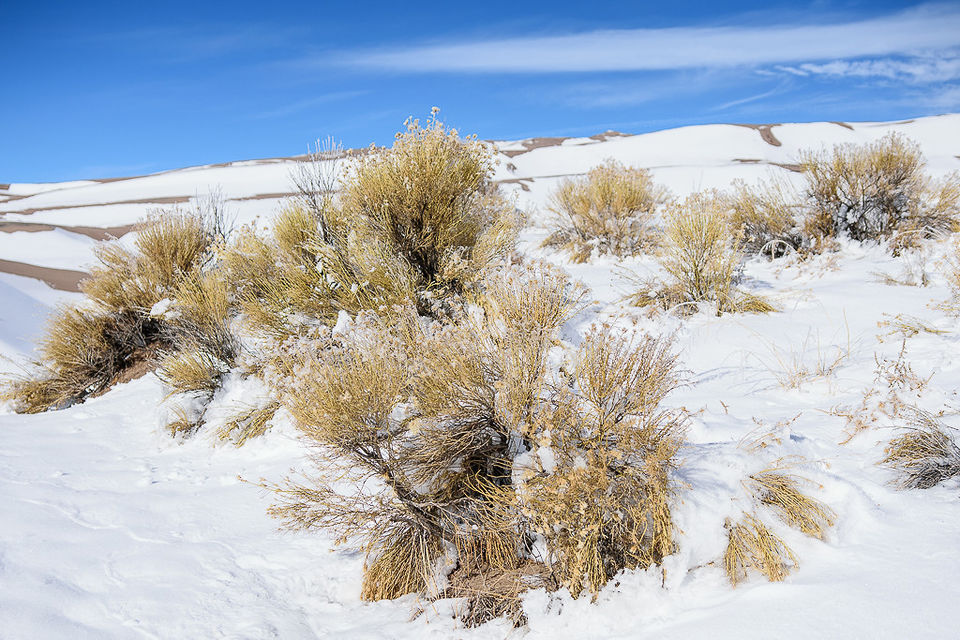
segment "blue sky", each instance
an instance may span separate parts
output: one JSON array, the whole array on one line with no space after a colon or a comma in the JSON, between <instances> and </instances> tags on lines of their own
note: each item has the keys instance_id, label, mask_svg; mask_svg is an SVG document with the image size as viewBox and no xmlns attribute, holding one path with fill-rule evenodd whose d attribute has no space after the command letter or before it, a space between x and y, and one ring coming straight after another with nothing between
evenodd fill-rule
<instances>
[{"instance_id":1,"label":"blue sky","mask_svg":"<svg viewBox=\"0 0 960 640\"><path fill-rule=\"evenodd\" d=\"M464 132L497 139L553 135L587 135L610 129L634 133L690 124L830 120L891 120L960 110L960 5L874 1L760 2L507 2L499 0L466 3L336 2L234 2L219 4L196 1L85 3L8 2L3 5L3 36L0 41L0 182L45 181L138 174L196 164L303 153L313 140L332 136L350 147L389 143L408 115L426 117L433 105L441 107L441 118Z\"/></svg>"}]
</instances>

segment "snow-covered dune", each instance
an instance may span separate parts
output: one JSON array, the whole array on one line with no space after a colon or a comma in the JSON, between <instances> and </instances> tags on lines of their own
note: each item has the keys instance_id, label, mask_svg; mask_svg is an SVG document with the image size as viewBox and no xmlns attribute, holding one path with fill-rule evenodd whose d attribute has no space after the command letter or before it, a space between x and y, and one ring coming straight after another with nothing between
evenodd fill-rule
<instances>
[{"instance_id":1,"label":"snow-covered dune","mask_svg":"<svg viewBox=\"0 0 960 640\"><path fill-rule=\"evenodd\" d=\"M67 410L18 416L0 406L0 639L69 638L624 638L946 638L958 636L953 611L960 572L960 484L955 480L929 490L897 491L890 471L876 465L894 431L885 416L854 436L850 416L869 418L893 387L888 374L909 364L914 385L896 389L901 398L937 414L949 425L960 426L960 333L956 313L940 305L952 295L943 271L949 244L898 259L878 247L843 242L840 251L804 262L752 260L745 265L746 283L778 303L778 314L651 318L623 309L618 300L630 285L622 272L650 273L651 257L569 264L563 255L538 248L548 193L563 177L581 174L608 158L648 169L677 195L778 174L790 180L801 149L875 140L894 130L918 142L934 176L960 169L960 114L896 123L831 123L694 126L646 134L496 142L500 160L495 177L533 217L521 240L521 251L560 265L591 288L596 303L570 323L571 334L581 335L598 320L674 334L686 382L666 403L693 412L675 509L679 550L658 569L625 573L606 587L594 601L534 590L525 601L529 628L520 632L499 621L474 630L458 628L449 602L418 603L415 596L370 604L359 599L363 555L338 549L325 534L280 533L265 511L271 500L256 484L263 477L274 483L306 457L283 413L269 433L237 450L204 431L180 443L162 429L162 384L151 374ZM0 357L29 354L50 308L79 298L71 289L90 262L95 239L122 235L151 208L186 203L219 187L240 224L269 216L291 191L290 172L297 159L269 159L177 170L139 177L51 184L0 184ZM719 566L725 540L722 522L749 507L735 498L745 474L761 470L779 458L797 460L814 493L838 512L837 524L824 541L779 529L801 564L782 584L755 577L733 590ZM736 446L747 433L759 429L771 432L771 447L753 455ZM889 286L881 277L927 272L927 287ZM824 368L796 386L780 384L788 372ZM927 330L897 332L898 317ZM0 372L12 370L11 361L0 358Z\"/></svg>"},{"instance_id":2,"label":"snow-covered dune","mask_svg":"<svg viewBox=\"0 0 960 640\"><path fill-rule=\"evenodd\" d=\"M652 170L654 177L679 195L706 188L724 188L736 177L749 182L773 172L789 175L802 149L872 141L894 130L918 142L926 156L930 173L939 174L960 169L960 115L953 114L893 123L821 123L758 125L709 125L685 127L639 135L627 135L610 132L586 138L551 138L493 142L500 154L496 178L509 191L516 193L522 208L543 207L549 192L561 178L581 174L608 158ZM271 215L280 201L292 193L290 173L299 158L278 158L187 168L138 177L43 184L9 184L0 187L0 258L47 267L81 270L90 260L90 238L98 229L120 235L151 209L185 203L220 189L240 224Z\"/></svg>"}]
</instances>

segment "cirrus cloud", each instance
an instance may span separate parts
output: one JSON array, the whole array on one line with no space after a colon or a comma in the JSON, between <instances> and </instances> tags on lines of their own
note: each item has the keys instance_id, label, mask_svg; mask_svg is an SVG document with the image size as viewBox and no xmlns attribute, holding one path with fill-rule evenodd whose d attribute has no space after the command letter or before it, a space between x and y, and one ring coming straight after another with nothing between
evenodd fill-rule
<instances>
[{"instance_id":1,"label":"cirrus cloud","mask_svg":"<svg viewBox=\"0 0 960 640\"><path fill-rule=\"evenodd\" d=\"M910 9L873 18L824 24L778 24L762 26L683 27L603 30L556 36L517 37L425 45L391 49L361 50L339 54L335 60L344 65L396 72L549 73L568 72L640 71L770 65L908 54L913 52L951 49L960 46L960 7L949 5L923 5Z\"/></svg>"}]
</instances>

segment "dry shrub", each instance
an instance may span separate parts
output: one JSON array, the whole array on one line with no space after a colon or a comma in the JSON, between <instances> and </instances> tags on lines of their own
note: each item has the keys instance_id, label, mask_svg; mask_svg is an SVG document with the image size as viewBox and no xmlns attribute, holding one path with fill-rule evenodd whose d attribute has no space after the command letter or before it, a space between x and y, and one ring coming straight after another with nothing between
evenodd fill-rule
<instances>
[{"instance_id":1,"label":"dry shrub","mask_svg":"<svg viewBox=\"0 0 960 640\"><path fill-rule=\"evenodd\" d=\"M899 474L898 485L901 489L929 488L960 474L960 451L953 430L947 428L932 414L913 407L901 412L901 416L907 418L910 424L902 433L890 442L880 463L892 468Z\"/></svg>"},{"instance_id":2,"label":"dry shrub","mask_svg":"<svg viewBox=\"0 0 960 640\"><path fill-rule=\"evenodd\" d=\"M683 434L683 416L658 407L676 381L668 342L647 338L634 342L604 330L590 336L581 348L574 374L567 378L550 365L561 327L580 307L584 291L570 284L560 272L543 268L514 268L486 280L482 292L455 322L429 322L410 307L380 314L362 313L348 334L322 336L312 345L300 344L280 359L286 386L282 399L306 440L315 447L315 462L322 471L309 478L272 487L280 501L271 511L290 527L327 529L369 553L363 593L366 598L396 597L412 591L431 592L438 585L437 561L454 553L457 579L450 588L471 601L467 620L482 621L499 612L517 612L518 593L531 584L522 576L546 572L529 570L533 534L543 534L554 575L574 593L595 592L619 569L653 565L673 550L670 474ZM491 589L469 594L478 581Z\"/></svg>"},{"instance_id":3,"label":"dry shrub","mask_svg":"<svg viewBox=\"0 0 960 640\"><path fill-rule=\"evenodd\" d=\"M794 474L783 473L781 468L775 467L750 475L746 481L747 487L755 498L762 504L774 509L787 524L805 534L823 540L827 530L834 525L836 518L835 512L823 503L807 495L800 490L800 484L809 483L807 479Z\"/></svg>"},{"instance_id":4,"label":"dry shrub","mask_svg":"<svg viewBox=\"0 0 960 640\"><path fill-rule=\"evenodd\" d=\"M951 291L951 299L943 305L946 309L955 313L960 309L957 304L960 299L960 239L955 238L951 242L949 253L943 263L944 274Z\"/></svg>"},{"instance_id":5,"label":"dry shrub","mask_svg":"<svg viewBox=\"0 0 960 640\"><path fill-rule=\"evenodd\" d=\"M821 336L808 331L802 343L798 347L791 346L781 347L773 342L768 342L767 347L776 364L766 365L783 390L800 389L805 383L832 378L840 368L845 365L852 355L852 348L849 324L844 316L844 324L846 335L845 342L840 344L824 344Z\"/></svg>"},{"instance_id":6,"label":"dry shrub","mask_svg":"<svg viewBox=\"0 0 960 640\"><path fill-rule=\"evenodd\" d=\"M441 548L444 515L439 506L447 503L433 492L424 495L410 478L406 460L414 451L405 423L395 415L394 408L408 390L407 351L405 345L378 332L378 345L361 342L341 345L323 344L312 350L300 349L287 355L286 367L300 372L283 400L307 441L318 448L315 462L325 473L301 483L288 480L284 485L272 488L282 502L270 511L292 528L320 528L334 531L342 542L351 541L367 551L369 557L362 595L373 598L393 598L412 591L422 591L433 569L434 551ZM351 480L358 492L342 491L337 484Z\"/></svg>"},{"instance_id":7,"label":"dry shrub","mask_svg":"<svg viewBox=\"0 0 960 640\"><path fill-rule=\"evenodd\" d=\"M728 536L728 540L723 559L723 567L731 583L734 587L747 578L749 569L757 570L771 581L782 581L798 564L797 558L788 546L754 515L744 513L742 520L735 524L728 520L725 524Z\"/></svg>"},{"instance_id":8,"label":"dry shrub","mask_svg":"<svg viewBox=\"0 0 960 640\"><path fill-rule=\"evenodd\" d=\"M196 414L197 412L191 408L179 405L172 406L170 421L166 424L166 428L171 437L175 438L179 436L188 435L195 431L200 420Z\"/></svg>"},{"instance_id":9,"label":"dry shrub","mask_svg":"<svg viewBox=\"0 0 960 640\"><path fill-rule=\"evenodd\" d=\"M773 258L782 256L801 247L802 239L796 220L796 196L792 194L789 185L782 181L759 182L754 188L739 180L734 182L730 203L731 208L730 221L733 229L740 239L740 247L747 253L768 255Z\"/></svg>"},{"instance_id":10,"label":"dry shrub","mask_svg":"<svg viewBox=\"0 0 960 640\"><path fill-rule=\"evenodd\" d=\"M417 120L408 120L406 131L398 134L391 149L375 149L360 159L343 184L342 207L353 219L362 220L372 239L383 245L387 253L398 256L415 277L417 290L448 289L456 293L476 279L490 263L512 249L515 232L514 208L501 195L492 181L493 151L474 137L461 138L456 130L446 128L437 118L436 108L426 126L422 128Z\"/></svg>"},{"instance_id":11,"label":"dry shrub","mask_svg":"<svg viewBox=\"0 0 960 640\"><path fill-rule=\"evenodd\" d=\"M657 305L669 310L681 306L698 307L702 302L714 305L717 315L728 312L768 313L777 309L763 297L738 290L734 285L738 275L738 268L742 256L738 237L731 224L728 199L715 192L692 194L684 202L674 205L668 210L664 241L659 260L669 279L665 282L641 282L638 291L627 298L630 303L639 306Z\"/></svg>"},{"instance_id":12,"label":"dry shrub","mask_svg":"<svg viewBox=\"0 0 960 640\"><path fill-rule=\"evenodd\" d=\"M99 263L92 269L90 277L81 283L81 290L87 297L81 308L62 307L53 314L39 347L39 358L34 364L35 373L8 383L2 397L12 400L16 411L37 412L69 405L106 390L124 371L174 343L165 320L151 316L152 307L166 298L172 297L183 280L198 272L209 257L219 229L223 228L222 202L212 200L201 204L195 212L158 212L139 225L137 237L132 248L113 242L101 244L94 250Z\"/></svg>"},{"instance_id":13,"label":"dry shrub","mask_svg":"<svg viewBox=\"0 0 960 640\"><path fill-rule=\"evenodd\" d=\"M294 176L300 195L278 215L270 237L263 237L247 228L222 257L235 288L238 305L249 326L281 342L290 336L309 334L322 324L333 324L341 311L352 313L414 301L421 312L434 316L449 311L449 297L458 296L477 283L488 268L503 259L513 248L519 219L492 182L492 153L473 137L461 138L456 131L446 128L434 115L425 127L412 119L391 148L371 148L343 177L340 198L334 198L338 153L318 152Z\"/></svg>"},{"instance_id":14,"label":"dry shrub","mask_svg":"<svg viewBox=\"0 0 960 640\"><path fill-rule=\"evenodd\" d=\"M594 251L621 257L634 255L653 246L657 240L652 228L658 210L670 199L667 190L653 181L648 170L625 166L611 159L590 170L586 176L573 179L564 179L550 197L550 210L556 217L556 230L544 241L543 245L557 247L570 253L575 262L586 262Z\"/></svg>"},{"instance_id":15,"label":"dry shrub","mask_svg":"<svg viewBox=\"0 0 960 640\"><path fill-rule=\"evenodd\" d=\"M806 196L812 210L807 222L807 234L813 238L846 236L858 241L879 239L896 235L894 249L913 245L918 238L955 230L960 209L960 181L956 175L950 176L937 183L931 182L924 173L925 161L917 144L897 133L890 133L876 142L860 145L837 145L830 151L804 152L801 164L806 182Z\"/></svg>"}]
</instances>

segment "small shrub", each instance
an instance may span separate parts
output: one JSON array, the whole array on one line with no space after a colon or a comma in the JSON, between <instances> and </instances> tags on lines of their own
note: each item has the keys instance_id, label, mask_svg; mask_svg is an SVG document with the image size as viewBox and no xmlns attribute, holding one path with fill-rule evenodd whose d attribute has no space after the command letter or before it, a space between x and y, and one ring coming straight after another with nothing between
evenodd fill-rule
<instances>
[{"instance_id":1,"label":"small shrub","mask_svg":"<svg viewBox=\"0 0 960 640\"><path fill-rule=\"evenodd\" d=\"M873 143L861 145L837 145L832 151L804 152L801 165L806 182L805 193L812 210L807 222L807 234L813 239L844 236L860 241L897 236L893 248L913 245L917 238L954 230L960 207L960 182L956 176L951 176L938 183L931 183L924 173L925 162L918 145L899 134L891 133Z\"/></svg>"},{"instance_id":2,"label":"small shrub","mask_svg":"<svg viewBox=\"0 0 960 640\"><path fill-rule=\"evenodd\" d=\"M741 181L734 181L734 190L730 200L731 211L730 222L739 239L742 250L751 254L764 254L773 258L782 256L789 252L800 248L803 242L800 231L797 227L795 197L786 183L780 181L762 182L753 188Z\"/></svg>"},{"instance_id":3,"label":"small shrub","mask_svg":"<svg viewBox=\"0 0 960 640\"><path fill-rule=\"evenodd\" d=\"M725 523L728 539L722 563L728 578L734 587L747 578L749 569L755 569L772 581L782 581L790 571L798 566L798 558L785 542L771 531L768 524L762 521L758 515L760 509L770 509L786 524L809 536L824 540L828 531L836 522L837 514L826 504L808 495L801 488L803 484L812 484L808 479L788 470L799 459L786 463L782 458L770 466L747 476L743 483L753 507L749 513L744 512L741 521L735 524L729 518ZM758 427L742 439L739 445L743 450L756 454L763 454L772 446L781 444L782 436L789 432L789 427L799 416L775 424L772 429L766 424L755 419Z\"/></svg>"},{"instance_id":4,"label":"small shrub","mask_svg":"<svg viewBox=\"0 0 960 640\"><path fill-rule=\"evenodd\" d=\"M836 514L826 505L802 492L799 487L806 479L794 474L787 474L775 467L748 476L746 483L750 491L760 503L776 510L785 522L805 534L823 540L827 530L835 524Z\"/></svg>"},{"instance_id":5,"label":"small shrub","mask_svg":"<svg viewBox=\"0 0 960 640\"><path fill-rule=\"evenodd\" d=\"M746 312L767 313L776 309L762 297L737 290L735 286L741 255L739 240L731 225L727 200L718 193L697 193L668 210L664 241L659 260L669 279L665 282L653 281L640 283L639 290L626 299L636 306L658 305L666 309L687 305L698 306L702 303L713 304L718 315L725 312Z\"/></svg>"},{"instance_id":6,"label":"small shrub","mask_svg":"<svg viewBox=\"0 0 960 640\"><path fill-rule=\"evenodd\" d=\"M251 438L258 437L265 433L271 421L281 406L277 401L269 401L263 405L246 408L240 411L227 420L217 432L218 437L222 440L231 442L239 447Z\"/></svg>"},{"instance_id":7,"label":"small shrub","mask_svg":"<svg viewBox=\"0 0 960 640\"><path fill-rule=\"evenodd\" d=\"M159 350L172 348L174 341L165 320L150 315L154 305L172 296L183 281L199 271L210 255L223 219L221 202L210 201L193 212L174 211L156 214L140 225L133 248L129 249L116 242L104 243L94 250L99 263L80 286L87 299L81 308L62 307L53 314L40 345L40 357L34 364L35 373L9 382L2 396L12 400L16 411L37 412L69 405L106 390L125 372L146 361L152 361Z\"/></svg>"},{"instance_id":8,"label":"small shrub","mask_svg":"<svg viewBox=\"0 0 960 640\"><path fill-rule=\"evenodd\" d=\"M359 160L343 183L342 206L348 216L366 225L371 239L382 245L385 253L398 256L415 277L417 291L437 289L458 293L492 262L512 249L515 232L514 208L505 201L492 181L493 166L492 151L473 137L460 138L456 130L445 128L434 111L425 128L416 120L408 120L406 131L397 135L394 145L388 149L373 149Z\"/></svg>"},{"instance_id":9,"label":"small shrub","mask_svg":"<svg viewBox=\"0 0 960 640\"><path fill-rule=\"evenodd\" d=\"M893 468L899 475L898 484L902 489L929 488L960 474L960 448L957 444L955 435L932 415L918 409L914 408L906 412L910 425L887 446L881 464Z\"/></svg>"},{"instance_id":10,"label":"small shrub","mask_svg":"<svg viewBox=\"0 0 960 640\"><path fill-rule=\"evenodd\" d=\"M652 228L657 212L669 199L667 189L655 184L648 170L625 166L614 160L608 160L581 178L563 180L550 197L550 211L555 214L557 229L543 242L544 246L558 247L570 253L575 262L586 262L594 251L621 257L634 255L653 246L656 238Z\"/></svg>"}]
</instances>

